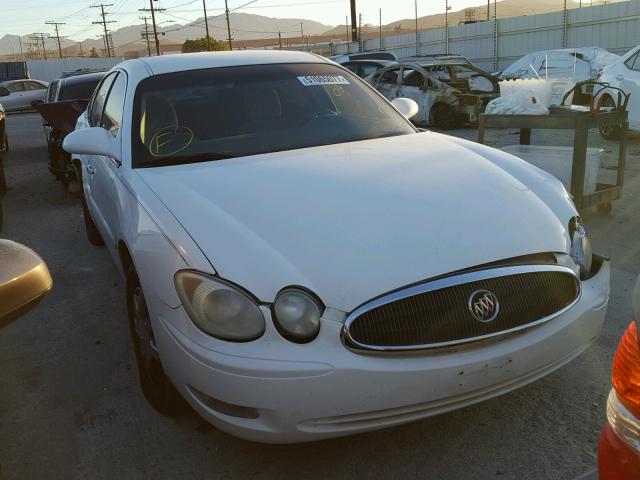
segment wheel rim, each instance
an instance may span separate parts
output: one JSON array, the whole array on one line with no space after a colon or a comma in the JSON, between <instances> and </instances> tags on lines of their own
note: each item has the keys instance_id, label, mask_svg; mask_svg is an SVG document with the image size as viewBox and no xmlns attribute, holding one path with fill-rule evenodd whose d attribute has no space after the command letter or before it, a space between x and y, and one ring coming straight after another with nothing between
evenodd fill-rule
<instances>
[{"instance_id":1,"label":"wheel rim","mask_svg":"<svg viewBox=\"0 0 640 480\"><path fill-rule=\"evenodd\" d=\"M159 364L159 357L158 350L153 332L147 307L141 288L137 286L134 291L132 296L133 318L134 328L140 364L146 376L150 379L154 379L154 372Z\"/></svg>"}]
</instances>

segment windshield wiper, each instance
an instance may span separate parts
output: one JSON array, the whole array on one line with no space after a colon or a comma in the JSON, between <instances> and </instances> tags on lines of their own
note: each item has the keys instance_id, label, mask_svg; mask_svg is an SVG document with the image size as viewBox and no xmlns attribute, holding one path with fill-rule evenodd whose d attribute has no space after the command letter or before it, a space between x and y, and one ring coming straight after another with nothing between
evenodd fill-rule
<instances>
[{"instance_id":1,"label":"windshield wiper","mask_svg":"<svg viewBox=\"0 0 640 480\"><path fill-rule=\"evenodd\" d=\"M219 153L213 152L209 153L188 156L172 157L158 157L145 161L138 165L138 167L152 167L176 165L183 164L198 163L235 158L247 154L241 154Z\"/></svg>"}]
</instances>

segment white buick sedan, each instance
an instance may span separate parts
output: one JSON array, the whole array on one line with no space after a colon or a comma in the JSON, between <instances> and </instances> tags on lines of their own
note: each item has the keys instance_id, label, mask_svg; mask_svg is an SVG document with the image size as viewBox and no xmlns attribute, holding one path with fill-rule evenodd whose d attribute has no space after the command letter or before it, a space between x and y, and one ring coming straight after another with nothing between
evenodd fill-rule
<instances>
[{"instance_id":1,"label":"white buick sedan","mask_svg":"<svg viewBox=\"0 0 640 480\"><path fill-rule=\"evenodd\" d=\"M256 441L282 443L316 440L397 425L452 410L508 392L552 372L582 353L599 335L609 299L609 262L592 253L583 225L562 183L523 161L489 147L431 132L418 132L405 117L413 114L411 101L399 100L393 105L349 71L325 59L307 53L248 51L156 57L122 62L104 78L76 129L63 145L82 166L85 223L90 242L104 243L125 277L131 332L142 389L149 402L162 413L176 413L183 398L207 420L228 433Z\"/></svg>"}]
</instances>

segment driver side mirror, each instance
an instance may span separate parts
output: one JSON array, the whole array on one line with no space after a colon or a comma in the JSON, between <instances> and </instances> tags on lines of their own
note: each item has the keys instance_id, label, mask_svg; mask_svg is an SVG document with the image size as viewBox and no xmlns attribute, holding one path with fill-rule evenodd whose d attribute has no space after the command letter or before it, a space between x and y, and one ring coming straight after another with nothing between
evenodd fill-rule
<instances>
[{"instance_id":1,"label":"driver side mirror","mask_svg":"<svg viewBox=\"0 0 640 480\"><path fill-rule=\"evenodd\" d=\"M9 96L11 93L9 89L5 87L1 86L0 87L0 97L2 97Z\"/></svg>"},{"instance_id":2,"label":"driver side mirror","mask_svg":"<svg viewBox=\"0 0 640 480\"><path fill-rule=\"evenodd\" d=\"M409 98L395 98L391 103L405 118L410 119L414 117L419 111L419 107L417 103L413 100Z\"/></svg>"},{"instance_id":3,"label":"driver side mirror","mask_svg":"<svg viewBox=\"0 0 640 480\"><path fill-rule=\"evenodd\" d=\"M120 156L116 139L105 129L101 127L92 127L73 131L65 137L63 144L63 148L66 152L75 154L102 155L120 161Z\"/></svg>"},{"instance_id":4,"label":"driver side mirror","mask_svg":"<svg viewBox=\"0 0 640 480\"><path fill-rule=\"evenodd\" d=\"M7 240L0 240L0 328L11 323L24 314L39 302L52 287L52 279L49 271L44 261L32 250L20 244Z\"/></svg>"}]
</instances>

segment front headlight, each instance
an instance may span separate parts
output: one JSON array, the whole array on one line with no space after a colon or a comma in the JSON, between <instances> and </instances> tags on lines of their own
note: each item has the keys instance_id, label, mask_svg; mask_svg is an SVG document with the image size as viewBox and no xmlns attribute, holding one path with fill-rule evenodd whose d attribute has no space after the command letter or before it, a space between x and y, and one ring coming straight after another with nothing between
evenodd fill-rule
<instances>
[{"instance_id":1,"label":"front headlight","mask_svg":"<svg viewBox=\"0 0 640 480\"><path fill-rule=\"evenodd\" d=\"M580 275L582 279L587 276L591 270L592 264L592 251L591 244L581 220L580 217L573 217L569 223L569 233L571 241L570 255L575 263L580 267Z\"/></svg>"},{"instance_id":2,"label":"front headlight","mask_svg":"<svg viewBox=\"0 0 640 480\"><path fill-rule=\"evenodd\" d=\"M320 327L320 318L322 314L322 308L319 302L310 294L300 289L290 288L282 291L276 298L273 307L273 319L277 329L286 338L297 343L306 343L314 339L318 334Z\"/></svg>"},{"instance_id":3,"label":"front headlight","mask_svg":"<svg viewBox=\"0 0 640 480\"><path fill-rule=\"evenodd\" d=\"M220 279L204 274L192 271L178 271L175 276L175 285L184 307L192 321L204 332L217 338L230 341L243 342L254 340L262 336L265 330L265 319L257 303L249 295L238 288Z\"/></svg>"}]
</instances>

